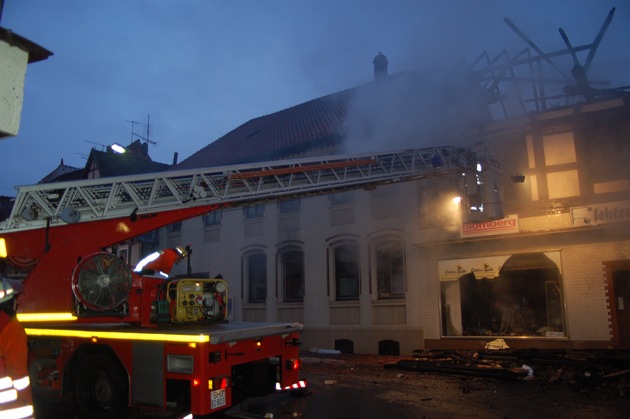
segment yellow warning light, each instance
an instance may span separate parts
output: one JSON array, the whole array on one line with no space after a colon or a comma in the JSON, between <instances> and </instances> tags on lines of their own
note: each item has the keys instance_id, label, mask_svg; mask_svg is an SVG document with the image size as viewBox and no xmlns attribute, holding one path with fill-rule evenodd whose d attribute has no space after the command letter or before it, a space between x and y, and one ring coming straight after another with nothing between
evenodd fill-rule
<instances>
[{"instance_id":1,"label":"yellow warning light","mask_svg":"<svg viewBox=\"0 0 630 419\"><path fill-rule=\"evenodd\" d=\"M0 258L6 258L8 254L7 252L6 243L4 238L0 238Z\"/></svg>"}]
</instances>

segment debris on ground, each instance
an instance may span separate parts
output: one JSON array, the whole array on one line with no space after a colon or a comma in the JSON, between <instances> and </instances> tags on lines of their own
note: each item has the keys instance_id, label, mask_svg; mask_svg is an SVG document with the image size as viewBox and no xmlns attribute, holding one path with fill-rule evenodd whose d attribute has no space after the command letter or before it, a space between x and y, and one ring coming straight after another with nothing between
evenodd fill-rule
<instances>
[{"instance_id":1,"label":"debris on ground","mask_svg":"<svg viewBox=\"0 0 630 419\"><path fill-rule=\"evenodd\" d=\"M492 349L481 351L454 350L450 351L422 350L414 351L412 359L401 359L396 362L384 365L385 367L412 371L432 373L472 376L510 380L558 382L571 384L579 388L594 388L601 385L617 385L619 395L630 394L630 352L609 350L550 350L528 349Z\"/></svg>"}]
</instances>

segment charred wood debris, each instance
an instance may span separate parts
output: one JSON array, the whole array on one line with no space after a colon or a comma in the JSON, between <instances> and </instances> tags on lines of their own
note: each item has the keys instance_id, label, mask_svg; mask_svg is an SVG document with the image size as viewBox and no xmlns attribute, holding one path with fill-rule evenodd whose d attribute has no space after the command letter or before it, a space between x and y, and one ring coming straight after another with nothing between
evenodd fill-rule
<instances>
[{"instance_id":1,"label":"charred wood debris","mask_svg":"<svg viewBox=\"0 0 630 419\"><path fill-rule=\"evenodd\" d=\"M385 368L419 372L489 378L501 380L531 381L569 384L582 391L604 387L615 387L618 396L630 397L630 351L598 350L551 350L529 349L502 349L500 350L454 350L450 351L422 350L414 351L412 359L403 359L396 362L385 364Z\"/></svg>"}]
</instances>

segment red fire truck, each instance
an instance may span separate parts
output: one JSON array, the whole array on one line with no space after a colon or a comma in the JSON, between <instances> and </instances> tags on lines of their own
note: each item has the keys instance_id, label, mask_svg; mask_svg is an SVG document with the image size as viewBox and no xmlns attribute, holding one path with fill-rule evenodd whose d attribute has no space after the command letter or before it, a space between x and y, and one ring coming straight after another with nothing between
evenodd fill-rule
<instances>
[{"instance_id":1,"label":"red fire truck","mask_svg":"<svg viewBox=\"0 0 630 419\"><path fill-rule=\"evenodd\" d=\"M302 324L227 322L228 278L157 278L138 275L121 259L105 250L163 226L220 209L268 202L273 200L326 193L441 175L454 175L466 200L464 213L470 216L501 218L496 166L481 147L462 148L444 146L373 154L336 156L65 182L19 187L10 216L0 224L0 255L15 265L30 266L19 299L18 317L29 335L31 381L35 396L71 402L80 417L114 418L130 407L153 411L157 416L178 410L201 416L224 410L247 397L301 387L299 349Z\"/></svg>"}]
</instances>

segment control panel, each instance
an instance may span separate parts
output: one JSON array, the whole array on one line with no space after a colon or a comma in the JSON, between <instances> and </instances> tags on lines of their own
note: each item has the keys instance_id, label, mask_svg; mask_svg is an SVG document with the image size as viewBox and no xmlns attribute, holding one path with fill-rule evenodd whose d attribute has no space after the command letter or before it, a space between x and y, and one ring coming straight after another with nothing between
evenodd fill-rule
<instances>
[{"instance_id":1,"label":"control panel","mask_svg":"<svg viewBox=\"0 0 630 419\"><path fill-rule=\"evenodd\" d=\"M168 297L171 309L171 320L177 322L224 321L227 317L227 285L224 280L217 278L211 279L181 279L173 281L168 284Z\"/></svg>"}]
</instances>

